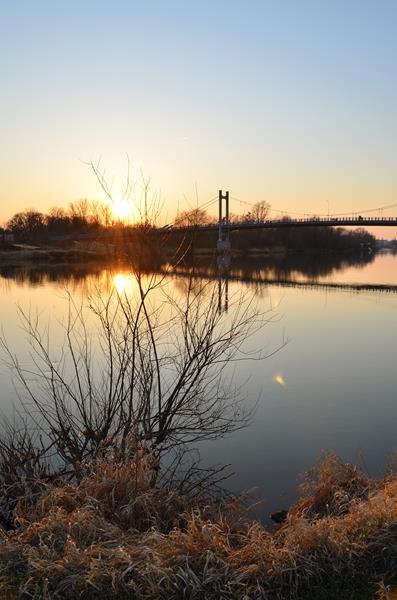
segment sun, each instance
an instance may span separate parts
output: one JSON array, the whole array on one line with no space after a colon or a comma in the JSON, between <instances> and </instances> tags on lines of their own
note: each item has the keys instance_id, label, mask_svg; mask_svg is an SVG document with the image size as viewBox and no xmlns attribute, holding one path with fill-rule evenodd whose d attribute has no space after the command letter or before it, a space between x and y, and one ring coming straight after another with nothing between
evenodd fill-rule
<instances>
[{"instance_id":1,"label":"sun","mask_svg":"<svg viewBox=\"0 0 397 600\"><path fill-rule=\"evenodd\" d=\"M127 221L131 216L131 203L126 199L120 196L113 199L112 206L112 210L113 216L116 220L121 221Z\"/></svg>"}]
</instances>

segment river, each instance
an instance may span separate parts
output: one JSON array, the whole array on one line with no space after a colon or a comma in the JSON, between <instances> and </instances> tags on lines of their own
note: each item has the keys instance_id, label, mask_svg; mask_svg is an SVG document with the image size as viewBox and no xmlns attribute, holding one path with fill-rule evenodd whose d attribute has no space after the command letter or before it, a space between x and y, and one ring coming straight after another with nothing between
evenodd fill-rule
<instances>
[{"instance_id":1,"label":"river","mask_svg":"<svg viewBox=\"0 0 397 600\"><path fill-rule=\"evenodd\" d=\"M387 252L353 258L301 256L232 261L229 269L222 274L228 278L229 311L233 311L232 299L242 291L245 298L253 299L261 311L270 311L271 320L249 343L264 348L270 356L263 361L235 363L234 378L242 385L241 402L256 406L250 425L226 437L200 444L201 459L205 465L229 464L233 475L223 484L234 492L253 489L262 502L255 513L264 520L271 511L286 508L296 500L302 473L315 464L325 450L332 450L347 461L357 463L371 475L382 474L397 449L396 431L397 417L397 256ZM65 290L84 300L91 288L127 290L131 278L127 264L110 267L27 267L0 268L1 324L9 344L15 352L28 362L25 336L18 322L17 305L39 316L41 322L52 324L52 345L61 344L58 322L66 310ZM3 363L0 369L1 406L3 414L9 418L18 401L9 369ZM203 262L195 268L196 276L218 285L217 271ZM179 268L180 273L169 278L167 285L182 293L185 274ZM223 285L221 302L223 309L226 299Z\"/></svg>"}]
</instances>

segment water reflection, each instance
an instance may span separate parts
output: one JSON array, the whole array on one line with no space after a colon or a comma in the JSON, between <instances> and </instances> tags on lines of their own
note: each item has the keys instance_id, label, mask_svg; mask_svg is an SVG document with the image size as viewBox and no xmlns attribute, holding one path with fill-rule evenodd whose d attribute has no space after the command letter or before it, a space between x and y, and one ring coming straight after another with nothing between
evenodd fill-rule
<instances>
[{"instance_id":1,"label":"water reflection","mask_svg":"<svg viewBox=\"0 0 397 600\"><path fill-rule=\"evenodd\" d=\"M119 295L127 292L131 290L133 286L135 280L131 274L127 274L119 272L113 276L113 286Z\"/></svg>"},{"instance_id":2,"label":"water reflection","mask_svg":"<svg viewBox=\"0 0 397 600\"><path fill-rule=\"evenodd\" d=\"M146 267L147 273L156 272L167 275L192 276L199 278L210 279L221 277L226 279L244 282L255 286L270 283L303 283L318 284L330 279L335 273L344 271L348 268L362 269L374 261L376 254L364 253L358 255L304 254L266 256L259 258L233 257L228 260L209 257L181 262L172 267L166 262ZM120 294L132 285L132 278L128 273L131 268L131 263L125 262L113 265L92 263L77 265L75 263L66 265L47 264L0 267L0 279L5 280L12 280L18 284L27 284L31 286L42 286L48 283L57 283L63 285L79 285L89 276L91 280L104 283L107 288L115 287Z\"/></svg>"},{"instance_id":3,"label":"water reflection","mask_svg":"<svg viewBox=\"0 0 397 600\"><path fill-rule=\"evenodd\" d=\"M362 269L375 260L376 253L363 253L356 255L339 255L327 254L309 255L305 254L279 255L257 258L233 257L228 265L223 259L222 262L205 259L197 259L193 262L178 264L173 271L180 274L192 274L199 277L210 278L221 276L231 279L253 284L268 283L318 283L336 273L341 272L352 266L356 268Z\"/></svg>"},{"instance_id":4,"label":"water reflection","mask_svg":"<svg viewBox=\"0 0 397 600\"><path fill-rule=\"evenodd\" d=\"M57 283L62 285L77 284L85 280L87 277L100 279L103 272L103 265L93 263L77 265L73 264L64 265L48 264L36 265L0 266L0 278L3 280L11 280L16 283L23 285L27 284L32 287L45 285L49 283Z\"/></svg>"},{"instance_id":5,"label":"water reflection","mask_svg":"<svg viewBox=\"0 0 397 600\"><path fill-rule=\"evenodd\" d=\"M261 516L289 505L296 500L298 475L315 463L323 449L332 449L349 462L356 462L363 455L371 475L382 472L392 451L396 450L395 425L397 419L395 358L396 352L397 328L397 256L377 253L357 255L284 255L245 259L233 257L229 263L203 258L182 263L172 270L165 261L147 269L147 273L164 274L169 291L182 300L189 289L214 288L205 284L209 280L230 291L229 318L233 318L233 295L242 292L247 299L253 297L263 312L277 304L281 318L251 340L253 348L264 347L270 352L279 346L284 333L289 342L285 348L263 362L241 362L236 369L236 384L243 386L245 402L249 407L260 399L254 421L248 429L199 448L205 465L231 464L236 475L229 485L233 492L256 487L265 500ZM1 320L9 331L18 354L26 353L26 344L15 321L15 303L31 304L61 321L64 308L61 299L64 288L75 290L84 298L91 289L129 291L133 280L131 262L116 262L111 266L102 264L26 267L0 267ZM12 403L15 394L9 379L9 372L0 374L3 405ZM226 297L222 296L222 311L226 308Z\"/></svg>"}]
</instances>

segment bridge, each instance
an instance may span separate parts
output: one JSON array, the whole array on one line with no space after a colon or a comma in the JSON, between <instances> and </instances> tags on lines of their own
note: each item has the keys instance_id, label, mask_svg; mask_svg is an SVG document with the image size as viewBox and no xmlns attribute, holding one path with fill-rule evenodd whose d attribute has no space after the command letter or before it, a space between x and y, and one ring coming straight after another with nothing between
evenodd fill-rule
<instances>
[{"instance_id":1,"label":"bridge","mask_svg":"<svg viewBox=\"0 0 397 600\"><path fill-rule=\"evenodd\" d=\"M180 225L175 222L162 227L148 226L143 228L144 233L155 234L190 233L199 232L218 232L217 250L222 252L230 250L231 245L230 238L230 232L240 230L251 230L281 228L336 227L354 226L359 227L397 227L397 216L391 217L382 216L383 209L397 208L397 204L387 206L374 209L364 210L362 214L355 213L350 214L320 216L312 215L301 218L291 217L287 215L271 219L253 220L242 219L236 220L230 219L229 202L229 191L223 193L221 189L218 196L205 203L196 209L206 209L217 201L219 205L219 214L217 222L212 223ZM88 239L113 237L114 231L103 231L67 235L50 236L50 241L61 241L73 239ZM123 231L123 235L129 235L137 231L134 226L127 227ZM378 211L380 216L368 216L363 214L374 212Z\"/></svg>"},{"instance_id":2,"label":"bridge","mask_svg":"<svg viewBox=\"0 0 397 600\"><path fill-rule=\"evenodd\" d=\"M231 249L230 232L238 230L247 230L279 228L335 227L353 226L364 227L397 227L397 217L370 216L370 217L355 213L351 215L331 216L318 216L312 215L305 218L292 218L288 216L274 219L250 220L242 220L234 221L230 219L229 202L229 191L224 192L219 190L218 202L219 208L218 222L211 224L201 224L197 223L183 226L179 226L174 224L167 225L157 230L166 233L176 232L211 231L218 231L218 235L217 248L218 252L227 252ZM217 199L213 199L204 206L207 208ZM382 211L384 209L372 209L364 212L372 212L376 210ZM390 208L397 205L393 205L385 208Z\"/></svg>"},{"instance_id":3,"label":"bridge","mask_svg":"<svg viewBox=\"0 0 397 600\"><path fill-rule=\"evenodd\" d=\"M375 226L377 227L390 226L397 227L397 217L373 217L367 218L360 216L353 216L349 217L317 217L294 219L289 218L275 219L268 219L259 221L239 221L235 222L231 221L227 222L223 220L221 226L223 231L243 230L273 228L308 227L341 227L348 226L371 227ZM179 231L191 231L195 230L206 231L213 231L219 229L219 223L201 225L197 224L185 226L180 226L168 225L158 230L164 232Z\"/></svg>"}]
</instances>

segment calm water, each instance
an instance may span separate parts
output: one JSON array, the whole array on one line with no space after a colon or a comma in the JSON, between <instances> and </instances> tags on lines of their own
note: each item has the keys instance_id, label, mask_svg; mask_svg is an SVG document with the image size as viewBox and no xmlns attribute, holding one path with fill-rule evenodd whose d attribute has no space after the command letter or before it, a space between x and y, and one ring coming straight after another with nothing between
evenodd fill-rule
<instances>
[{"instance_id":1,"label":"calm water","mask_svg":"<svg viewBox=\"0 0 397 600\"><path fill-rule=\"evenodd\" d=\"M205 464L230 464L235 475L226 483L234 492L255 487L263 499L262 517L274 510L286 507L296 499L300 474L314 464L325 449L335 450L344 460L358 462L372 475L382 472L397 447L396 427L397 423L397 255L378 254L349 260L333 257L325 259L296 257L256 262L232 262L229 274L229 296L243 290L246 298L253 296L262 310L272 309L276 319L257 335L254 344L264 346L269 353L286 343L272 356L262 362L238 363L235 369L235 380L244 383L243 401L250 405L258 400L255 416L250 426L226 438L201 445L200 452ZM15 305L20 304L25 310L39 311L41 322L51 321L54 345L59 344L61 339L56 323L66 309L65 290L69 290L76 298L85 298L92 286L127 288L130 282L128 267L79 270L0 268L1 322L10 345L24 360L29 361L24 335L18 324ZM1 403L4 413L10 414L16 398L9 371L4 365L0 370ZM183 273L170 279L168 284L180 294L183 289ZM210 280L215 276L207 264L197 265L198 274Z\"/></svg>"}]
</instances>

